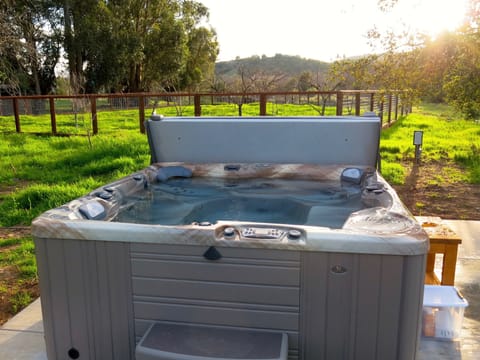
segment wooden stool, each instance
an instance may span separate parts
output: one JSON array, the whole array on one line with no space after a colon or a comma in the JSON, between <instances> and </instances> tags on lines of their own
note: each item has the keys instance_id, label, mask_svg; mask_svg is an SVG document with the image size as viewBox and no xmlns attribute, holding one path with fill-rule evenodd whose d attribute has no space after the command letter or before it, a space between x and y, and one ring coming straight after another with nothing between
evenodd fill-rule
<instances>
[{"instance_id":1,"label":"wooden stool","mask_svg":"<svg viewBox=\"0 0 480 360\"><path fill-rule=\"evenodd\" d=\"M430 248L427 257L425 283L431 285L454 285L458 245L462 242L460 237L444 223L440 217L431 217L417 216L416 218L428 235L430 242ZM443 258L441 280L435 275L434 270L435 260L436 254L443 254Z\"/></svg>"}]
</instances>

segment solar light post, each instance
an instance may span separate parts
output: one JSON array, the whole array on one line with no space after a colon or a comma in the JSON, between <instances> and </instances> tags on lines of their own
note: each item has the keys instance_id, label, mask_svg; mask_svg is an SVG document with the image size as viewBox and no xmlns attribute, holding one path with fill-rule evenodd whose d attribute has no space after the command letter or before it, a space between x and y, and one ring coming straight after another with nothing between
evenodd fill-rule
<instances>
[{"instance_id":1,"label":"solar light post","mask_svg":"<svg viewBox=\"0 0 480 360\"><path fill-rule=\"evenodd\" d=\"M415 145L415 163L418 164L420 163L421 154L422 150L423 138L423 131L414 131L413 140L413 145Z\"/></svg>"}]
</instances>

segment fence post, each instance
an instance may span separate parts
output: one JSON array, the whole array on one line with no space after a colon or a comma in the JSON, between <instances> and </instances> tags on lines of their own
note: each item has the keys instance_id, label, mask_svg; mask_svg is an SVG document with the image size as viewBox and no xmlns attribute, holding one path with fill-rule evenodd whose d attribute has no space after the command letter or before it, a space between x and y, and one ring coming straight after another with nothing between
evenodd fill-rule
<instances>
[{"instance_id":1,"label":"fence post","mask_svg":"<svg viewBox=\"0 0 480 360\"><path fill-rule=\"evenodd\" d=\"M50 112L51 124L52 134L55 135L57 134L56 121L55 104L54 97L49 97L49 104Z\"/></svg>"},{"instance_id":2,"label":"fence post","mask_svg":"<svg viewBox=\"0 0 480 360\"><path fill-rule=\"evenodd\" d=\"M372 112L374 111L375 105L375 93L371 93L370 96L370 110L368 111Z\"/></svg>"},{"instance_id":3,"label":"fence post","mask_svg":"<svg viewBox=\"0 0 480 360\"><path fill-rule=\"evenodd\" d=\"M201 98L199 94L195 94L194 97L194 116L199 117L201 116Z\"/></svg>"},{"instance_id":4,"label":"fence post","mask_svg":"<svg viewBox=\"0 0 480 360\"><path fill-rule=\"evenodd\" d=\"M380 104L379 108L380 112L381 125L383 126L383 122L384 108L384 97L382 94L382 99L380 100Z\"/></svg>"},{"instance_id":5,"label":"fence post","mask_svg":"<svg viewBox=\"0 0 480 360\"><path fill-rule=\"evenodd\" d=\"M390 93L388 96L388 122L389 126L391 122L392 106L392 96Z\"/></svg>"},{"instance_id":6,"label":"fence post","mask_svg":"<svg viewBox=\"0 0 480 360\"><path fill-rule=\"evenodd\" d=\"M98 134L98 124L97 117L96 102L96 98L95 96L91 96L90 98L91 108L92 123L93 133L94 135Z\"/></svg>"},{"instance_id":7,"label":"fence post","mask_svg":"<svg viewBox=\"0 0 480 360\"><path fill-rule=\"evenodd\" d=\"M339 91L337 91L336 96L336 114L337 116L341 116L343 113L343 93Z\"/></svg>"},{"instance_id":8,"label":"fence post","mask_svg":"<svg viewBox=\"0 0 480 360\"><path fill-rule=\"evenodd\" d=\"M140 95L138 99L139 103L139 121L140 131L143 135L145 132L145 99L144 95Z\"/></svg>"},{"instance_id":9,"label":"fence post","mask_svg":"<svg viewBox=\"0 0 480 360\"><path fill-rule=\"evenodd\" d=\"M18 133L22 132L21 131L21 127L20 123L19 110L18 99L16 98L14 98L12 99L13 103L13 109L15 121L16 131Z\"/></svg>"},{"instance_id":10,"label":"fence post","mask_svg":"<svg viewBox=\"0 0 480 360\"><path fill-rule=\"evenodd\" d=\"M395 96L395 121L399 120L398 119L398 101L399 97L397 93Z\"/></svg>"},{"instance_id":11,"label":"fence post","mask_svg":"<svg viewBox=\"0 0 480 360\"><path fill-rule=\"evenodd\" d=\"M266 98L267 100L266 94L262 94L264 93L260 94L260 105L259 103L260 109L260 116L266 116L266 105L267 103Z\"/></svg>"},{"instance_id":12,"label":"fence post","mask_svg":"<svg viewBox=\"0 0 480 360\"><path fill-rule=\"evenodd\" d=\"M356 116L360 116L360 109L361 101L360 92L359 92L355 94L355 114Z\"/></svg>"}]
</instances>

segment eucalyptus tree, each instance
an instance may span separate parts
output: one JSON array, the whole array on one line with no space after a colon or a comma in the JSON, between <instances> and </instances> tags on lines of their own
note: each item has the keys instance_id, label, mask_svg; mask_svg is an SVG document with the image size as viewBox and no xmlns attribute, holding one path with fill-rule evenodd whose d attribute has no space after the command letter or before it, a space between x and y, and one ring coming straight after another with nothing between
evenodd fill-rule
<instances>
[{"instance_id":1,"label":"eucalyptus tree","mask_svg":"<svg viewBox=\"0 0 480 360\"><path fill-rule=\"evenodd\" d=\"M212 71L218 51L215 32L202 25L208 21L208 9L197 1L174 0L57 0L63 11L65 27L65 48L72 85L81 91L94 92L102 90L134 92L163 89L173 89L186 88L200 82L207 71Z\"/></svg>"},{"instance_id":2,"label":"eucalyptus tree","mask_svg":"<svg viewBox=\"0 0 480 360\"><path fill-rule=\"evenodd\" d=\"M187 58L179 77L179 85L181 89L195 90L205 82L214 74L215 68L215 62L217 58L219 50L219 45L216 38L216 33L213 29L199 25L206 22L209 17L208 8L199 2L188 0L180 2L181 6L182 23L186 34Z\"/></svg>"},{"instance_id":3,"label":"eucalyptus tree","mask_svg":"<svg viewBox=\"0 0 480 360\"><path fill-rule=\"evenodd\" d=\"M55 83L54 69L59 59L60 47L60 41L55 14L51 10L51 1L31 0L3 0L0 4L0 82L17 93L29 93L38 94L51 92Z\"/></svg>"}]
</instances>

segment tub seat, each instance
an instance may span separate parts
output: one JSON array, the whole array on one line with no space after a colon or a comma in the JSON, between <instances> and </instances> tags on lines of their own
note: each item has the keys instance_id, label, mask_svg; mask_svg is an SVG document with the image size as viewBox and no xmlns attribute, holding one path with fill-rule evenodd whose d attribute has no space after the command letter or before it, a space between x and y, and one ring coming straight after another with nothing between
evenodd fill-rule
<instances>
[{"instance_id":1,"label":"tub seat","mask_svg":"<svg viewBox=\"0 0 480 360\"><path fill-rule=\"evenodd\" d=\"M338 206L314 206L310 209L305 225L310 226L321 226L340 229L351 214L351 210L347 208L346 209Z\"/></svg>"}]
</instances>

